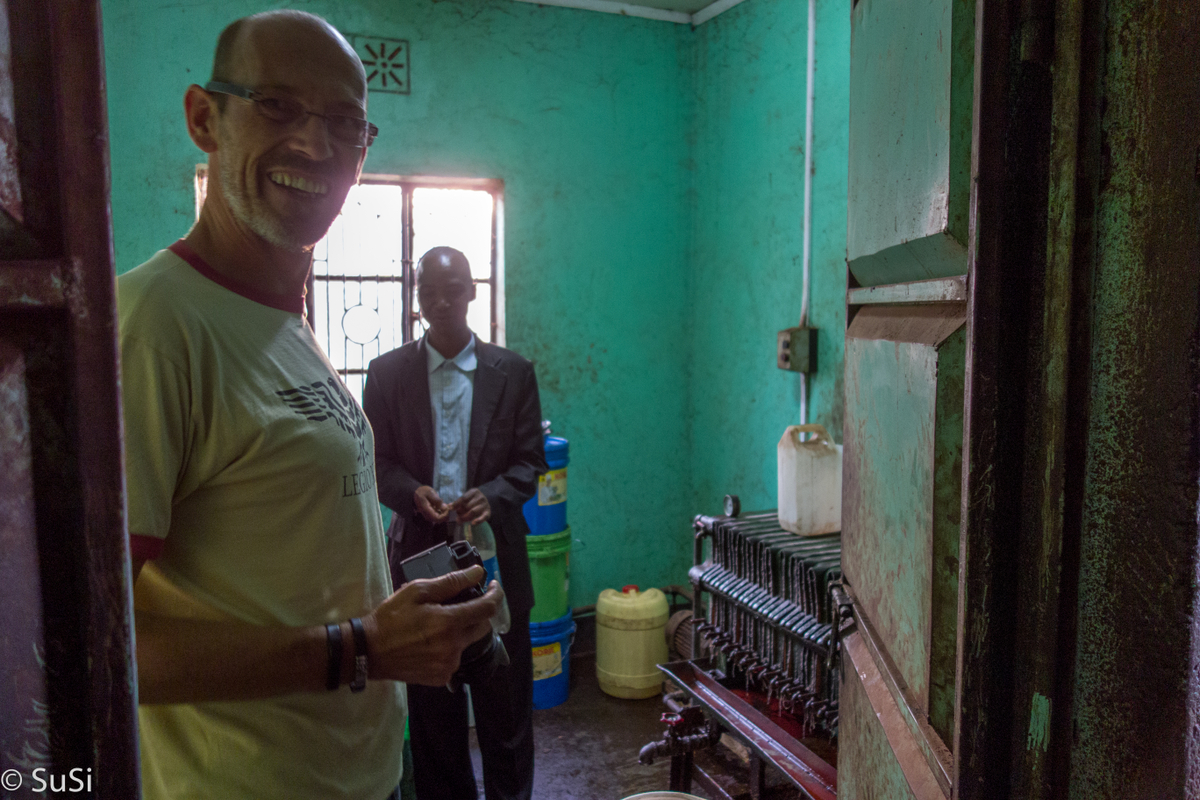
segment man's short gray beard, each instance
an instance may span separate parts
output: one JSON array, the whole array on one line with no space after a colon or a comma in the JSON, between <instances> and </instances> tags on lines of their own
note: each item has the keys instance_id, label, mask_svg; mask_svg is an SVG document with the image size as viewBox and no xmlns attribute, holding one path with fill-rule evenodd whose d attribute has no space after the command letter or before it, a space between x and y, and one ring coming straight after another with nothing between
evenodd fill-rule
<instances>
[{"instance_id":1,"label":"man's short gray beard","mask_svg":"<svg viewBox=\"0 0 1200 800\"><path fill-rule=\"evenodd\" d=\"M282 223L264 214L256 214L251 211L245 197L233 191L237 175L234 167L222 162L220 169L220 180L221 191L235 219L271 245L286 251L303 252L311 249L314 243L298 243L287 231Z\"/></svg>"}]
</instances>

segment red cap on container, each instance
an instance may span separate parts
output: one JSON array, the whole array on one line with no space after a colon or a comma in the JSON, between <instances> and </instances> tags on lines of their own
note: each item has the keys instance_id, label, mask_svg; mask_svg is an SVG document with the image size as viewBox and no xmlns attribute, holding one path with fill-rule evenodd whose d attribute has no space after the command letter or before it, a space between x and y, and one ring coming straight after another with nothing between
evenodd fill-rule
<instances>
[{"instance_id":1,"label":"red cap on container","mask_svg":"<svg viewBox=\"0 0 1200 800\"><path fill-rule=\"evenodd\" d=\"M626 585L622 588L622 593L628 593L633 590L634 592L639 591L639 586L632 584Z\"/></svg>"}]
</instances>

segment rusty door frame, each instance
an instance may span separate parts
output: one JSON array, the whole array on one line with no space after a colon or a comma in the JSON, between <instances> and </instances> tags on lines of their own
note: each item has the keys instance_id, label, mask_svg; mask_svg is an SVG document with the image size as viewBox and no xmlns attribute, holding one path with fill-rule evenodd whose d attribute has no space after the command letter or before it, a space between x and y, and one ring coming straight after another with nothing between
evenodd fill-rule
<instances>
[{"instance_id":1,"label":"rusty door frame","mask_svg":"<svg viewBox=\"0 0 1200 800\"><path fill-rule=\"evenodd\" d=\"M1020 324L1025 312L1010 284L1024 277L1005 272L1006 237L1014 210L1008 204L1006 144L1011 125L1011 53L1018 6L1014 0L979 0L977 5L975 83L972 143L972 186L970 221L967 342L960 558L957 690L954 754L954 796L962 800L998 797L997 788L1009 786L1008 748L1012 722L1011 703L1015 626L1006 611L1015 607L1015 549L1007 544L1005 534L1019 528L1019 510L1010 500L1019 496L1021 408L1005 393L1024 393L1025 373L1021 349L1005 345L1024 340Z\"/></svg>"},{"instance_id":2,"label":"rusty door frame","mask_svg":"<svg viewBox=\"0 0 1200 800\"><path fill-rule=\"evenodd\" d=\"M1088 91L1080 76L1087 51L1082 42L1083 9L1080 0L1062 0L1042 8L1027 0L979 0L977 23L966 394L960 575L955 761L955 798L1049 798L1071 746L1067 721L1073 672L1071 645L1078 552L1077 498L1081 489L1087 406L1089 281L1077 243L1076 194L1087 167L1080 160L1080 99Z\"/></svg>"},{"instance_id":3,"label":"rusty door frame","mask_svg":"<svg viewBox=\"0 0 1200 800\"><path fill-rule=\"evenodd\" d=\"M48 620L46 658L49 756L55 773L91 767L95 797L132 798L140 797L129 561L125 523L122 433L116 339L115 277L110 220L108 150L102 29L99 0L51 0L34 3L0 0L0 11L9 17L15 82L16 164L25 207L23 219L8 216L0 234L10 259L0 260L0 313L27 331L52 330L64 340L69 357L60 366L66 382L39 386L37 397L56 397L54 430L63 432L61 441L33 440L34 491L37 502L36 534L43 561L43 615ZM35 406L31 395L31 416L52 412ZM51 643L51 630L62 639Z\"/></svg>"},{"instance_id":4,"label":"rusty door frame","mask_svg":"<svg viewBox=\"0 0 1200 800\"><path fill-rule=\"evenodd\" d=\"M79 446L80 484L84 495L82 540L87 581L86 647L91 664L89 689L92 743L98 768L97 787L101 796L140 797L136 709L136 675L133 657L131 572L126 528L123 436L116 337L115 268L112 241L106 93L100 7L98 0L54 0L54 52L74 54L70 59L55 59L57 104L62 116L60 126L64 254L75 274L67 299L75 350L75 403Z\"/></svg>"}]
</instances>

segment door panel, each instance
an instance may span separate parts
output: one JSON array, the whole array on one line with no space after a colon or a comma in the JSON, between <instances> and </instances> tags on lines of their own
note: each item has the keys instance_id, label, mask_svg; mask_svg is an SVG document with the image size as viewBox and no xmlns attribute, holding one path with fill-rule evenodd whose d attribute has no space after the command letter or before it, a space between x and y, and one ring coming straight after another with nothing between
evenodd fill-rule
<instances>
[{"instance_id":1,"label":"door panel","mask_svg":"<svg viewBox=\"0 0 1200 800\"><path fill-rule=\"evenodd\" d=\"M38 765L37 757L44 749L41 741L29 742L28 732L41 730L46 706L46 678L41 664L45 651L42 627L41 600L42 594L36 536L31 434L24 353L10 342L0 341L0 511L0 607L6 610L5 636L0 637L0 664L4 665L6 679L0 686L0 719L6 722L0 728L0 753L20 754L17 759L7 761L3 769L20 768L28 770Z\"/></svg>"},{"instance_id":2,"label":"door panel","mask_svg":"<svg viewBox=\"0 0 1200 800\"><path fill-rule=\"evenodd\" d=\"M962 408L965 352L965 308L955 303L945 307L864 309L852 322L846 340L846 397L843 560L845 573L863 613L873 622L907 689L909 702L929 716L945 742L952 740L956 631L958 527L961 487ZM875 319L906 317L926 324L909 326L909 340L871 337L882 332ZM915 317L910 314L936 310L937 316Z\"/></svg>"},{"instance_id":3,"label":"door panel","mask_svg":"<svg viewBox=\"0 0 1200 800\"><path fill-rule=\"evenodd\" d=\"M934 411L936 401L937 350L923 344L859 339L846 336L846 385L843 568L862 612L872 621L907 687L911 704L925 711L928 703L931 535L932 524Z\"/></svg>"},{"instance_id":4,"label":"door panel","mask_svg":"<svg viewBox=\"0 0 1200 800\"><path fill-rule=\"evenodd\" d=\"M887 0L856 0L852 13L847 254L852 275L862 287L965 274L968 227L975 0L938 0L920 5Z\"/></svg>"}]
</instances>

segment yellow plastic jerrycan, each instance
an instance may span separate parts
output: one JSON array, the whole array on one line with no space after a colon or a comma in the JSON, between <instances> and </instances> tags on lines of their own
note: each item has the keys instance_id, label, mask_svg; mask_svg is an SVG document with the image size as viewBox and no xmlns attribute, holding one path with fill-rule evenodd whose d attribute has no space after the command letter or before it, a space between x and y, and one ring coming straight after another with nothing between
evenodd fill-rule
<instances>
[{"instance_id":1,"label":"yellow plastic jerrycan","mask_svg":"<svg viewBox=\"0 0 1200 800\"><path fill-rule=\"evenodd\" d=\"M823 426L816 424L789 426L778 444L778 514L780 526L786 530L801 535L817 535L835 532L841 529L842 471L843 447L834 443ZM814 440L800 441L801 433L816 433Z\"/></svg>"},{"instance_id":2,"label":"yellow plastic jerrycan","mask_svg":"<svg viewBox=\"0 0 1200 800\"><path fill-rule=\"evenodd\" d=\"M648 698L660 694L663 678L656 665L668 661L668 651L665 632L669 609L665 595L658 589L652 588L642 592L633 584L620 590L606 589L601 592L596 607L596 674L601 689L611 696L628 699Z\"/></svg>"}]
</instances>

